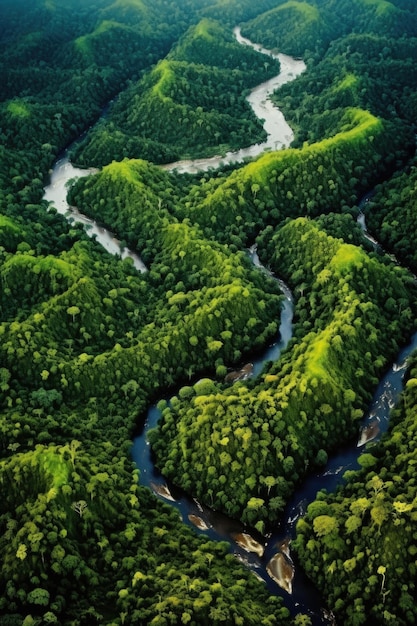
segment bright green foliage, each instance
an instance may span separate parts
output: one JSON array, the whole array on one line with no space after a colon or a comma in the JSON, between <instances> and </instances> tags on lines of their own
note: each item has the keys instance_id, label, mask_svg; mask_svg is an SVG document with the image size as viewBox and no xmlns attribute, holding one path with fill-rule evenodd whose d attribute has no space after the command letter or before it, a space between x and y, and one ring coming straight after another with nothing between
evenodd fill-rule
<instances>
[{"instance_id":1,"label":"bright green foliage","mask_svg":"<svg viewBox=\"0 0 417 626\"><path fill-rule=\"evenodd\" d=\"M18 610L27 614L36 610L36 604L58 616L59 623L64 623L62 611L77 621L89 612L78 601L78 596L88 595L90 609L101 619L102 593L106 589L118 614L124 612L134 621L149 623L164 611L177 616L178 624L184 610L204 624L214 605L221 609L228 620L241 620L255 626L262 618L277 624L281 608L279 602L268 599L261 584L250 574L236 564L234 558L228 554L228 544L201 541L185 526L180 527L175 513L138 486L124 455L110 444L95 447L93 457L79 442L73 441L63 446L38 446L32 451L16 455L0 463L0 474L5 493L0 505L2 566L0 584L5 591L0 601L1 614ZM72 589L72 606L65 608L68 589ZM115 532L120 548L114 545ZM113 580L117 569L117 583Z\"/></svg>"},{"instance_id":2,"label":"bright green foliage","mask_svg":"<svg viewBox=\"0 0 417 626\"><path fill-rule=\"evenodd\" d=\"M297 525L297 537L294 545L305 568L325 594L339 621L350 624L357 623L357 607L361 606L362 615L376 624L386 624L388 614L391 622L402 626L416 621L416 609L414 600L416 580L415 554L417 507L414 467L416 460L415 412L416 406L415 379L411 378L406 386L402 406L392 417L392 426L388 435L379 443L372 447L372 464L364 463L364 457L371 457L370 453L361 455L363 469L357 472L350 472L347 483L333 495L321 494L320 500L310 505L306 517ZM324 517L335 520L338 526L330 536L317 532ZM414 358L412 366L411 377L416 374ZM327 515L319 514L326 509Z\"/></svg>"},{"instance_id":3,"label":"bright green foliage","mask_svg":"<svg viewBox=\"0 0 417 626\"><path fill-rule=\"evenodd\" d=\"M28 107L24 102L14 101L10 101L7 107L7 111L11 113L14 116L21 118L27 117L31 115L30 111Z\"/></svg>"},{"instance_id":4,"label":"bright green foliage","mask_svg":"<svg viewBox=\"0 0 417 626\"><path fill-rule=\"evenodd\" d=\"M175 207L178 190L166 175L141 165L146 184L140 186L133 165L122 164L103 174L107 184L99 189L107 203L119 183L128 213L116 224L137 246L140 236L150 261L155 258L151 272L142 276L127 262L110 257L72 225L40 203L44 182L55 155L97 117L100 107L130 79L164 55L193 18L195 2L170 3L98 0L94 5L74 0L68 6L53 1L26 3L1 3L1 22L9 37L7 45L2 38L1 72L0 221L1 265L0 469L2 489L0 508L0 621L29 624L50 623L161 623L166 619L180 623L217 623L276 624L288 622L288 615L276 598L270 598L258 581L228 554L229 545L206 542L180 523L176 514L139 486L129 458L131 435L139 411L143 411L155 390L199 368L224 367L219 351L230 362L259 337L260 344L275 331L267 326L271 315L279 313L280 299L272 281L265 292L264 279L251 268L244 255L234 255L221 245L207 243L191 225L179 225L166 211ZM183 267L170 271L175 259L185 259ZM116 221L104 208L101 218ZM176 336L175 325L182 319L182 328ZM189 338L198 338L191 352ZM135 193L124 183L129 178ZM160 239L155 235L164 222ZM208 269L200 272L205 258ZM129 235L122 226L129 222Z\"/></svg>"},{"instance_id":5,"label":"bright green foliage","mask_svg":"<svg viewBox=\"0 0 417 626\"><path fill-rule=\"evenodd\" d=\"M190 29L172 50L167 57L159 62L154 69L122 95L110 112L108 119L102 122L78 149L74 158L81 164L104 165L114 159L120 160L125 157L142 157L158 162L175 161L182 155L203 156L220 150L234 149L264 140L264 133L261 124L254 116L244 97L245 90L278 73L279 63L271 59L266 64L263 56L248 47L243 47L237 43L229 29L225 29L218 23L206 19Z\"/></svg>"},{"instance_id":6,"label":"bright green foliage","mask_svg":"<svg viewBox=\"0 0 417 626\"><path fill-rule=\"evenodd\" d=\"M3 0L0 4L0 287L0 621L5 624L209 624L278 625L291 623L280 602L229 554L229 544L206 541L180 522L176 513L140 486L130 459L131 437L151 400L186 382L169 404L161 402L162 422L150 435L161 468L192 493L263 532L275 524L296 482L325 463L330 450L351 436L384 367L411 331L415 315L415 288L410 278L380 252L367 255L353 217L358 194L399 169L414 147L414 125L417 110L416 9L413 0L331 0L327 2L277 0L70 0ZM408 381L405 406L387 443L360 456L362 473L350 476L345 492L310 505L296 544L302 561L342 623L415 623L415 423L415 371ZM308 70L276 96L297 137L292 150L265 155L253 163L192 176L172 175L144 161L166 162L187 154L205 155L262 139L263 132L245 102L246 91L279 70L275 62L235 43L231 29L237 24L265 46L287 46L305 58ZM149 270L141 275L130 262L112 257L41 200L48 172L57 155L91 125L77 156L80 163L106 165L97 175L82 180L70 193L70 200L142 254ZM263 262L288 281L295 298L294 337L287 351L254 381L223 384L228 368L278 334L281 300L276 282L251 266L242 248L257 240ZM382 237L408 263L414 263L413 169L379 190L371 212L381 211ZM309 624L309 616L298 615L293 622Z\"/></svg>"},{"instance_id":7,"label":"bright green foliage","mask_svg":"<svg viewBox=\"0 0 417 626\"><path fill-rule=\"evenodd\" d=\"M374 33L379 36L399 36L404 33L415 35L415 21L408 11L403 8L404 2L392 2L385 0L332 0L320 3L297 0L282 0L273 9L261 14L246 25L244 33L253 40L260 40L269 48L277 48L289 54L302 55L325 50L330 42L353 32L358 33ZM414 10L410 3L409 9Z\"/></svg>"},{"instance_id":8,"label":"bright green foliage","mask_svg":"<svg viewBox=\"0 0 417 626\"><path fill-rule=\"evenodd\" d=\"M306 50L314 50L318 44L322 46L331 39L330 31L327 19L317 7L309 3L296 0L289 0L285 2L280 2L278 6L254 19L245 26L243 34L251 39L256 41L261 40L266 47L279 50L296 56L304 54Z\"/></svg>"},{"instance_id":9,"label":"bright green foliage","mask_svg":"<svg viewBox=\"0 0 417 626\"><path fill-rule=\"evenodd\" d=\"M306 140L311 143L320 139L333 136L342 125L346 107L357 107L368 110L379 117L394 123L399 133L404 133L404 120L409 124L415 117L416 103L414 94L417 82L417 75L412 52L414 45L412 38L389 36L390 29L403 33L410 31L415 36L417 32L415 16L401 11L404 23L400 28L398 17L386 20L386 29L380 29L380 25L374 25L376 35L371 33L373 21L368 18L366 27L358 28L361 11L354 18L355 27L349 27L349 19L346 15L355 3L350 2L337 2L338 7L343 7L344 17L334 21L334 26L342 37L333 41L330 53L323 57L314 56L314 64L291 86L285 85L275 94L274 101L282 108L296 134L296 145L301 146ZM359 169L353 168L351 174L353 178L358 178ZM323 44L319 37L316 42L319 49ZM403 139L409 144L411 137ZM400 12L391 5L393 11Z\"/></svg>"},{"instance_id":10,"label":"bright green foliage","mask_svg":"<svg viewBox=\"0 0 417 626\"><path fill-rule=\"evenodd\" d=\"M187 396L164 410L159 433L152 431L151 438L161 470L185 489L194 493L200 498L254 526L259 520L272 521L299 479L323 448L330 449L355 429L355 425L369 399L370 382L376 380L388 359L395 355L404 332L410 332L412 314L410 308L402 317L398 311L394 318L386 302L391 296L395 302L409 299L398 272L371 259L360 249L327 236L310 221L301 218L290 222L274 235L268 247L268 260L278 275L284 276L296 293L302 291L296 307L296 340L280 362L271 366L257 384L250 386L238 383L229 388L208 389L204 395ZM274 484L266 479L269 475L276 477Z\"/></svg>"},{"instance_id":11,"label":"bright green foliage","mask_svg":"<svg viewBox=\"0 0 417 626\"><path fill-rule=\"evenodd\" d=\"M386 151L386 138L390 136L390 148L397 145L397 131L394 127L386 126L378 119L366 111L350 108L345 111L340 131L333 137L296 150L288 150L266 154L254 162L242 167L224 180L212 179L197 189L192 189L185 203L186 213L191 216L208 232L214 232L219 238L230 237L237 231L243 243L249 234L242 226L248 222L252 228L278 223L287 217L302 215L316 216L332 207L350 203L358 186L358 179L351 176L355 165L362 173L362 180L370 181L376 176L381 158L391 158ZM236 228L237 216L240 216L241 228Z\"/></svg>"},{"instance_id":12,"label":"bright green foliage","mask_svg":"<svg viewBox=\"0 0 417 626\"><path fill-rule=\"evenodd\" d=\"M17 246L22 236L21 230L15 221L3 215L0 215L0 244L8 251L15 251Z\"/></svg>"}]
</instances>

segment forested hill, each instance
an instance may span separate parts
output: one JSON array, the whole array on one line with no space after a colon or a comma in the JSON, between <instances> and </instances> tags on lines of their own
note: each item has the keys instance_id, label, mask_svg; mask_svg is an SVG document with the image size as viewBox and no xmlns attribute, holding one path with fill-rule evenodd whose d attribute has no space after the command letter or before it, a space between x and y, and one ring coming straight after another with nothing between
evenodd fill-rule
<instances>
[{"instance_id":1,"label":"forested hill","mask_svg":"<svg viewBox=\"0 0 417 626\"><path fill-rule=\"evenodd\" d=\"M185 155L195 157L217 154L220 149L235 149L265 140L261 122L254 115L245 98L248 89L279 73L279 63L270 58L267 62L249 46L242 47L235 39L229 27L222 27L218 22L204 19L188 31L161 61L139 81L134 83L122 94L109 113L79 145L73 157L76 162L82 165L104 165L112 161L140 155L155 162L172 162Z\"/></svg>"},{"instance_id":2,"label":"forested hill","mask_svg":"<svg viewBox=\"0 0 417 626\"><path fill-rule=\"evenodd\" d=\"M148 434L156 462L166 479L213 508L239 521L261 541L278 524L290 496L306 477L324 467L331 452L354 439L379 379L416 329L417 296L415 239L417 225L415 139L417 108L417 10L413 0L105 0L1 0L0 5L0 553L0 622L1 626L170 624L307 625L319 619L302 606L285 607L278 588L274 594L235 558L227 542L213 542L181 522L177 512L144 487L131 458L132 440L151 402L162 397L160 423ZM413 437L416 427L416 357L411 360L405 391L387 435L360 456L361 472L347 472L345 485L334 494L320 492L298 524L294 546L299 560L338 624L415 624L417 497ZM245 100L251 88L279 72L279 62L235 41L233 27L240 24L243 35L268 48L304 58L307 71L273 95L296 134L290 149L267 152L255 160L194 175L165 171L160 163L224 153L265 140L265 131ZM70 187L69 203L106 226L142 256L148 270L140 274L129 260L110 255L77 224L69 222L42 198L52 165L68 146L74 162L96 170ZM245 249L254 243L264 264L287 282L294 296L293 336L286 350L256 378L232 383L225 376L277 338L283 297L276 280L252 266ZM368 228L385 248L373 248L356 223L361 195L373 191L364 206Z\"/></svg>"}]
</instances>

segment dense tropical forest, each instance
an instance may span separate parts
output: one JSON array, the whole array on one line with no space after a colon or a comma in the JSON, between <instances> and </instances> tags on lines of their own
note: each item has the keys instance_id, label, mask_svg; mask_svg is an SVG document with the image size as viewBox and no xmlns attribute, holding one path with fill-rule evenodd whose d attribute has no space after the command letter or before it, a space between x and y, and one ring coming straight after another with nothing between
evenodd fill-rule
<instances>
[{"instance_id":1,"label":"dense tropical forest","mask_svg":"<svg viewBox=\"0 0 417 626\"><path fill-rule=\"evenodd\" d=\"M290 606L277 584L274 592L236 557L228 541L214 541L181 520L177 510L142 484L141 471L132 460L132 438L142 428L148 406L157 401L161 419L148 435L155 463L169 484L232 519L262 543L279 524L291 496L304 480L324 468L329 457L344 444L356 444L361 423L382 375L417 330L417 169L415 146L417 107L417 6L413 0L73 0L0 0L0 557L0 622L1 626L182 624L309 625L315 623L405 625L416 623L417 547L417 354L406 365L404 390L392 413L388 432L359 452L359 470L347 470L336 492L319 491L298 521L290 549L297 568L306 572L325 610L320 616L304 606ZM269 49L304 59L307 70L272 95L295 134L290 147L194 174L163 166L179 160L217 156L264 141L266 132L246 100L252 89L280 72L280 61L239 43L232 32L238 24L244 37ZM66 218L43 197L52 167L65 150L74 164L92 171L69 186L68 203L107 228L142 258L148 270L138 272L131 259L109 254L80 224ZM258 376L235 380L235 373L278 337L284 297L276 277L285 281L293 295L294 317L290 342L276 361L267 361ZM252 265L246 250L254 244L267 273ZM377 246L367 239L356 219L362 210Z\"/></svg>"}]
</instances>

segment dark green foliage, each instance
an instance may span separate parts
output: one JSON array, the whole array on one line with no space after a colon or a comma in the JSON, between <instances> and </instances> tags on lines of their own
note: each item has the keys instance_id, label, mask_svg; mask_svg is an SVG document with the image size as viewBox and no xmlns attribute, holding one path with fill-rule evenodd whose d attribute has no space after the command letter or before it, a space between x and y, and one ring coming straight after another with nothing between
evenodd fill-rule
<instances>
[{"instance_id":1,"label":"dark green foliage","mask_svg":"<svg viewBox=\"0 0 417 626\"><path fill-rule=\"evenodd\" d=\"M275 100L291 121L296 133L296 143L301 146L305 140L311 142L334 135L343 125L343 116L346 107L359 106L384 119L389 119L403 133L404 124L409 127L415 123L417 77L414 61L415 39L398 39L385 36L376 37L365 33L358 34L353 33L333 42L324 56L320 57L299 79L292 87L285 86L275 95Z\"/></svg>"},{"instance_id":2,"label":"dark green foliage","mask_svg":"<svg viewBox=\"0 0 417 626\"><path fill-rule=\"evenodd\" d=\"M377 624L395 623L401 626L415 622L417 617L414 599L416 584L415 553L417 513L416 509L415 462L416 436L415 420L416 400L415 358L401 405L392 417L392 425L387 436L358 459L363 470L348 473L346 485L334 494L318 493L319 499L308 507L307 514L297 525L297 537L294 546L307 572L324 592L338 620L350 624L365 624L371 622Z\"/></svg>"},{"instance_id":3,"label":"dark green foliage","mask_svg":"<svg viewBox=\"0 0 417 626\"><path fill-rule=\"evenodd\" d=\"M367 245L362 230L351 213L340 214L334 213L329 213L329 214L319 216L314 222L323 229L328 234L335 238L341 239L348 243L349 243L359 246L367 246L368 250L373 249L371 245Z\"/></svg>"},{"instance_id":4,"label":"dark green foliage","mask_svg":"<svg viewBox=\"0 0 417 626\"><path fill-rule=\"evenodd\" d=\"M298 55L323 54L334 41L351 33L371 33L380 37L388 36L397 38L403 35L413 36L417 35L417 23L414 6L407 6L406 3L390 2L383 0L375 0L368 2L361 0L337 0L310 2L299 0L280 0L274 8L258 16L246 25L244 32L251 39L262 42L266 47L276 48L289 54Z\"/></svg>"},{"instance_id":5,"label":"dark green foliage","mask_svg":"<svg viewBox=\"0 0 417 626\"><path fill-rule=\"evenodd\" d=\"M125 161L107 166L97 176L81 180L71 193L71 200L92 216L108 223L112 222L115 228L143 251L143 257L151 267L150 275L143 278L151 292L154 288L159 298L149 306L147 317L153 321L141 329L133 345L123 354L117 349L88 363L88 386L92 377L101 376L116 369L120 371L120 381L131 376L132 363L136 362L138 368L152 366L155 386L157 378L174 380L171 375L182 376L211 365L219 358L229 362L238 360L249 345L262 345L275 330L267 325L273 314L278 312L280 299L273 281L266 282L260 273L253 270L244 254L232 254L226 246L204 240L199 229L186 220L181 223L169 212L177 192L169 174L142 161ZM109 184L116 195L114 203L108 201ZM136 350L138 345L148 354L147 358ZM160 369L155 360L164 360L164 368ZM174 336L169 330L175 324L177 330ZM196 345L191 342L192 337L200 337Z\"/></svg>"},{"instance_id":6,"label":"dark green foliage","mask_svg":"<svg viewBox=\"0 0 417 626\"><path fill-rule=\"evenodd\" d=\"M401 262L407 266L415 273L417 272L417 253L414 238L410 238L410 233L416 232L417 222L417 204L416 189L417 171L413 160L411 168L395 176L388 182L377 187L376 193L365 206L366 223L370 232L378 232L379 240L384 247L395 254Z\"/></svg>"},{"instance_id":7,"label":"dark green foliage","mask_svg":"<svg viewBox=\"0 0 417 626\"><path fill-rule=\"evenodd\" d=\"M413 316L406 288L406 276L369 258L360 249L327 236L310 221L301 218L290 222L274 235L264 254L274 271L285 278L297 296L295 338L290 349L277 364L270 367L255 385L237 383L230 388L212 387L205 389L195 386L195 396L172 399L170 408L164 409L159 432L151 432L151 439L162 473L212 506L219 508L253 526L262 522L273 522L298 480L310 465L319 464L319 451L330 450L355 431L355 425L370 398L369 390L377 380L385 365L395 354L404 334L410 332ZM400 316L398 305L408 303Z\"/></svg>"},{"instance_id":8,"label":"dark green foliage","mask_svg":"<svg viewBox=\"0 0 417 626\"><path fill-rule=\"evenodd\" d=\"M162 2L129 2L111 3L106 0L85 4L75 1L76 8L51 0L47 2L34 1L29 11L22 0L15 3L3 2L0 8L0 19L4 33L1 44L4 48L0 59L1 85L0 127L1 131L0 208L8 190L19 193L21 203L39 202L42 191L42 182L56 154L99 116L101 108L126 85L127 80L137 79L142 71L168 51L172 44L187 28L195 10L205 4L191 1L168 7ZM162 19L172 10L176 18L168 23Z\"/></svg>"},{"instance_id":9,"label":"dark green foliage","mask_svg":"<svg viewBox=\"0 0 417 626\"><path fill-rule=\"evenodd\" d=\"M251 19L257 15L272 8L276 3L277 0L260 0L255 4L250 0L217 0L217 2L213 2L212 5L204 9L203 14L214 19L219 20L232 26L234 26L238 23Z\"/></svg>"},{"instance_id":10,"label":"dark green foliage","mask_svg":"<svg viewBox=\"0 0 417 626\"><path fill-rule=\"evenodd\" d=\"M182 156L200 156L238 148L262 141L265 137L261 124L254 116L244 96L246 90L278 73L280 64L271 59L266 62L264 57L250 48L239 45L229 30L210 20L203 20L196 26L192 27L163 60L137 83L133 84L117 101L110 110L108 115L78 147L74 156L77 163L101 166L124 157L149 159L158 162L172 162Z\"/></svg>"},{"instance_id":11,"label":"dark green foliage","mask_svg":"<svg viewBox=\"0 0 417 626\"><path fill-rule=\"evenodd\" d=\"M190 492L262 532L279 523L280 513L297 482L326 463L328 453L353 434L381 373L414 328L416 297L414 281L380 252L367 254L353 217L358 195L398 170L413 151L416 110L416 7L411 0L224 1L206 0L2 1L0 8L0 464L0 620L2 624L108 624L289 624L290 618L280 602L229 554L229 544L202 539L179 521L178 514L140 485L140 477L129 460L132 436L151 400L182 384L150 438L163 472ZM414 369L388 439L361 456L362 473L351 475L345 489L332 497L322 493L299 525L296 546L303 564L343 623L414 623L415 568ZM276 95L297 136L294 149L264 155L255 162L195 176L172 175L142 159L165 163L185 154L206 155L263 139L263 130L244 101L247 90L278 71L276 63L236 43L231 28L244 20L243 31L267 46L284 46L307 59L308 72ZM140 252L149 269L141 275L130 262L111 257L41 200L48 171L58 154L104 113L100 122L73 151L80 164L107 166L72 187L69 200ZM380 187L369 206L369 225L406 264L415 267L414 171L413 166ZM295 298L294 336L278 363L269 363L258 380L225 384L228 367L278 335L281 298L276 281L251 266L243 249L257 238L261 259L289 283Z\"/></svg>"},{"instance_id":12,"label":"dark green foliage","mask_svg":"<svg viewBox=\"0 0 417 626\"><path fill-rule=\"evenodd\" d=\"M318 47L323 50L332 38L332 15L330 19L326 12L321 11L311 3L291 0L287 1L281 0L276 8L264 13L245 25L243 34L254 41L262 41L263 45L271 49L276 49L289 54L297 56L305 55L306 51L313 51Z\"/></svg>"},{"instance_id":13,"label":"dark green foliage","mask_svg":"<svg viewBox=\"0 0 417 626\"><path fill-rule=\"evenodd\" d=\"M339 132L331 137L296 150L267 153L256 161L237 170L224 180L216 178L192 188L189 195L185 200L185 209L182 214L189 215L202 226L207 234L212 234L222 240L239 241L241 246L259 229L269 224L279 224L287 217L296 217L300 215L317 216L324 212L353 203L357 192L373 184L392 164L394 149L404 156L404 148L411 149L412 136L409 132L403 133L390 122L382 122L368 112L354 108L348 108L344 112Z\"/></svg>"},{"instance_id":14,"label":"dark green foliage","mask_svg":"<svg viewBox=\"0 0 417 626\"><path fill-rule=\"evenodd\" d=\"M243 328L258 310L260 318L249 330L253 341L263 342L272 330L265 330L270 311L278 312L280 301L273 283L267 289L242 255L235 256L220 246L207 244L190 224L175 232L176 220L171 216L184 183L174 186L162 172L143 170L149 189L139 202L144 204L143 224L156 218L159 197L164 205L159 221L140 230L133 220L141 215L134 207L115 224L126 238L147 247L146 257L153 262L152 271L141 276L130 264L109 256L77 228L41 203L44 182L54 157L93 120L111 96L169 49L178 35L187 29L194 9L204 7L204 2L172 3L109 2L61 4L53 0L43 3L2 2L2 77L0 191L1 292L0 445L1 462L0 549L2 565L0 580L0 620L2 624L28 622L70 624L171 622L269 624L288 623L288 613L277 599L269 597L257 580L228 554L229 545L204 541L178 521L178 515L137 484L137 475L129 460L131 435L139 412L143 412L155 390L199 368L221 367L220 349L230 361L252 342L238 334L220 346L212 323L207 323L207 314L218 322L219 330L233 322L237 308ZM189 263L171 272L173 259L181 257L184 233L189 237ZM122 198L133 204L138 195L121 183ZM108 181L101 191L106 202L117 181ZM204 337L203 349L191 350L191 337ZM167 229L158 241L155 230L163 221ZM200 256L212 260L201 274ZM184 320L178 336L174 330L180 318ZM114 219L104 207L101 218ZM262 299L269 304L264 311L257 305ZM247 294L250 290L252 303L246 310Z\"/></svg>"},{"instance_id":15,"label":"dark green foliage","mask_svg":"<svg viewBox=\"0 0 417 626\"><path fill-rule=\"evenodd\" d=\"M82 623L90 616L86 623L116 623L121 623L119 616L124 614L124 623L149 623L159 615L168 615L178 623L186 623L185 614L199 623L210 623L217 610L230 622L241 619L246 624L275 624L287 617L277 600L269 598L261 584L229 555L227 543L215 543L198 538L188 527L179 524L177 514L137 484L137 472L132 472L124 450L110 444L94 445L90 452L79 441L73 440L64 446L38 445L33 451L17 454L0 464L1 479L5 490L0 509L1 546L2 556L0 612L5 613L23 612L39 618L48 610L57 623ZM114 617L110 618L110 605Z\"/></svg>"}]
</instances>

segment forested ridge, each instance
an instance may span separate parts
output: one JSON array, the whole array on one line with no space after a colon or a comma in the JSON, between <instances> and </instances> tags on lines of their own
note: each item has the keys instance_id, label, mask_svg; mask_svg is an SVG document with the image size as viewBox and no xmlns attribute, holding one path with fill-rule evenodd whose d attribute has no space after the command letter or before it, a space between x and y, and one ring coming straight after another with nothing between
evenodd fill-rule
<instances>
[{"instance_id":1,"label":"forested ridge","mask_svg":"<svg viewBox=\"0 0 417 626\"><path fill-rule=\"evenodd\" d=\"M161 421L148 435L157 464L165 477L200 501L239 520L259 538L278 525L291 494L307 475L319 470L338 446L357 437L359 426L380 377L416 329L415 234L415 151L417 11L412 0L262 0L257 3L232 0L125 0L4 2L0 6L0 95L0 477L0 621L1 625L60 624L309 624L314 617L300 607L292 612L231 554L228 542L213 542L182 523L177 512L144 487L131 458L132 437L152 400L160 398ZM387 434L360 455L361 471L346 473L344 485L331 495L321 490L298 523L294 546L298 562L317 587L337 624L414 624L417 618L414 599L416 582L415 360L411 359L404 392ZM279 72L278 62L236 42L231 29L240 23L244 35L268 48L304 58L308 69L273 96L296 133L292 147L245 163L193 175L165 171L157 164L222 153L265 140L265 132L245 100L251 88ZM113 257L41 198L51 166L69 145L74 163L100 169L71 185L68 202L109 228L142 256L148 270L140 274L130 261ZM293 336L286 350L256 378L231 383L225 376L277 336L283 297L276 280L251 265L245 249L256 242L261 261L288 284L294 296ZM374 189L364 208L368 228L384 247L373 249L355 222L361 195ZM395 253L401 268L384 251Z\"/></svg>"},{"instance_id":2,"label":"forested ridge","mask_svg":"<svg viewBox=\"0 0 417 626\"><path fill-rule=\"evenodd\" d=\"M205 19L188 31L163 59L137 83L122 94L106 119L102 121L78 148L74 158L81 164L96 165L100 166L110 162L139 154L155 162L167 162L174 161L183 155L196 157L218 152L221 143L223 150L240 148L244 137L244 145L260 142L265 138L261 123L254 115L244 97L245 91L279 72L279 64L272 59L266 62L252 49L238 44L229 28L224 28L217 22Z\"/></svg>"}]
</instances>

